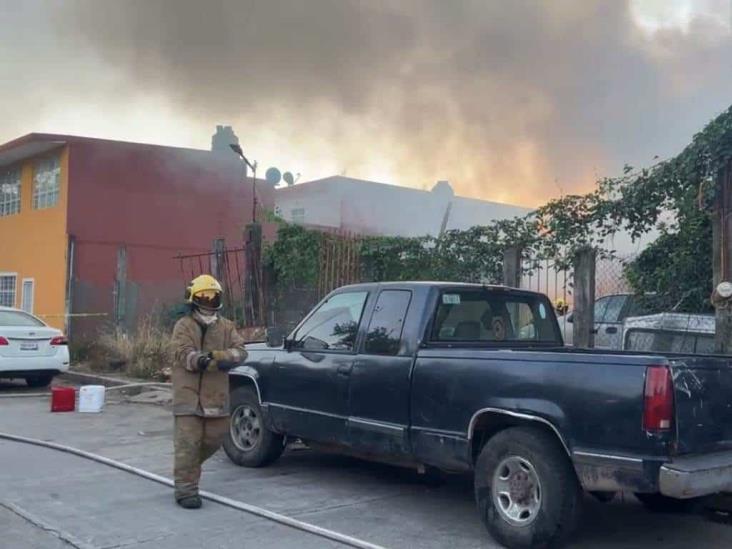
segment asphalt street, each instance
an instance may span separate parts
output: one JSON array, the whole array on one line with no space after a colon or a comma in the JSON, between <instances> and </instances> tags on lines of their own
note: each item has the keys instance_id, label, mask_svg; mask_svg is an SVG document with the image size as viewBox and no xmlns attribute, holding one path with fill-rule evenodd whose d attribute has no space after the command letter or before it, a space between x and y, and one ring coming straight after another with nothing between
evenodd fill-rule
<instances>
[{"instance_id":1,"label":"asphalt street","mask_svg":"<svg viewBox=\"0 0 732 549\"><path fill-rule=\"evenodd\" d=\"M70 547L105 549L125 547L161 548L338 547L335 543L208 501L202 511L185 511L174 505L170 488L78 457L14 442L0 441L0 547L12 549ZM270 468L248 469L233 466L221 451L204 466L203 489L389 548L463 549L497 547L482 527L475 511L470 478L453 476L436 486L408 470L305 450L289 451ZM132 404L109 404L101 414L50 414L47 398L2 398L9 390L0 388L0 431L66 444L170 477L172 461L172 420L170 412L159 406ZM587 497L585 516L573 548L723 548L732 547L732 527L695 515L650 514L629 494L605 505Z\"/></svg>"}]
</instances>

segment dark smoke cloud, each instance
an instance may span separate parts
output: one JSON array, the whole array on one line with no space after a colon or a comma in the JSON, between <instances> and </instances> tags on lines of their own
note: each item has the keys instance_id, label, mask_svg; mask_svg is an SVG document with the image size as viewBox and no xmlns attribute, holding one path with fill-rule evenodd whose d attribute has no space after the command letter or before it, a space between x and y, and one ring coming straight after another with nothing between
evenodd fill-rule
<instances>
[{"instance_id":1,"label":"dark smoke cloud","mask_svg":"<svg viewBox=\"0 0 732 549\"><path fill-rule=\"evenodd\" d=\"M90 61L117 75L120 93L102 100L111 107L125 100L123 89L143 90L166 97L179 115L210 128L215 121L235 121L249 146L256 150L258 130L280 134L283 148L300 149L335 158L339 169L358 177L377 164L401 182L424 186L446 177L465 195L534 204L560 192L587 190L597 176L618 173L624 163L649 164L654 155L672 155L710 118L730 103L730 37L706 21L694 21L688 33L666 29L651 39L638 29L625 2L602 0L511 1L463 0L240 0L155 0L118 2L91 0L53 4L37 3L33 15L51 30L49 46L66 54L66 62L88 89L99 89L85 68Z\"/></svg>"}]
</instances>

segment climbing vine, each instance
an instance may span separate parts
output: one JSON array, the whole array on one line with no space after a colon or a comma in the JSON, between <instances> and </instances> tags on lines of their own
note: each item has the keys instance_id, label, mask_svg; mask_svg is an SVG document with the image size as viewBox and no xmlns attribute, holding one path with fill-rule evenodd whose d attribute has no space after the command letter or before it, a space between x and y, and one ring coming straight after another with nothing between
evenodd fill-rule
<instances>
[{"instance_id":1,"label":"climbing vine","mask_svg":"<svg viewBox=\"0 0 732 549\"><path fill-rule=\"evenodd\" d=\"M613 255L610 236L622 230L637 238L654 228L660 229L661 237L627 267L628 277L635 290L657 292L668 296L669 303L686 300L685 308L700 308L708 296L711 282L711 236L710 209L718 192L719 175L732 159L732 111L732 106L706 126L679 155L641 170L626 165L621 176L601 179L593 191L582 195L568 195L550 201L525 217L497 221L461 231L447 231L437 237L406 238L396 237L366 237L361 240L359 255L365 278L373 280L440 279L448 280L498 282L501 278L503 252L507 246L519 246L528 257L551 259L560 266L568 266L578 247L591 246L603 256ZM278 279L286 283L313 284L318 276L319 251L323 236L320 232L280 222L278 238L266 251L267 260Z\"/></svg>"}]
</instances>

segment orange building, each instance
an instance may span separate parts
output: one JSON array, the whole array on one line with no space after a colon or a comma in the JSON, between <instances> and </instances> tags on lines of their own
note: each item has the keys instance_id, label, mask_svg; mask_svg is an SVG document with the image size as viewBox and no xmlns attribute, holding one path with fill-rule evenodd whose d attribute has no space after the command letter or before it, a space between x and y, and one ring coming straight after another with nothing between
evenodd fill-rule
<instances>
[{"instance_id":1,"label":"orange building","mask_svg":"<svg viewBox=\"0 0 732 549\"><path fill-rule=\"evenodd\" d=\"M0 152L0 306L16 306L45 318L51 325L63 328L66 311L67 255L68 147L62 143L47 142L42 144L38 143L13 150L11 154Z\"/></svg>"}]
</instances>

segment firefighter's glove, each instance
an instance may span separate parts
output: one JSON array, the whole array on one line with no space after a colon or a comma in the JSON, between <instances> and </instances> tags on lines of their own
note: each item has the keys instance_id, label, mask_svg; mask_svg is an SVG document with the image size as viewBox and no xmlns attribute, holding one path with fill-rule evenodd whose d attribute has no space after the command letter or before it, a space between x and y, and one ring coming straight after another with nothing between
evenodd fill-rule
<instances>
[{"instance_id":1,"label":"firefighter's glove","mask_svg":"<svg viewBox=\"0 0 732 549\"><path fill-rule=\"evenodd\" d=\"M233 350L227 351L213 351L208 354L208 356L211 360L208 366L208 371L213 371L217 370L222 371L227 371L239 365L241 361L239 353Z\"/></svg>"},{"instance_id":2,"label":"firefighter's glove","mask_svg":"<svg viewBox=\"0 0 732 549\"><path fill-rule=\"evenodd\" d=\"M211 359L209 355L200 353L195 357L195 364L198 371L202 372L207 370L211 362Z\"/></svg>"}]
</instances>

